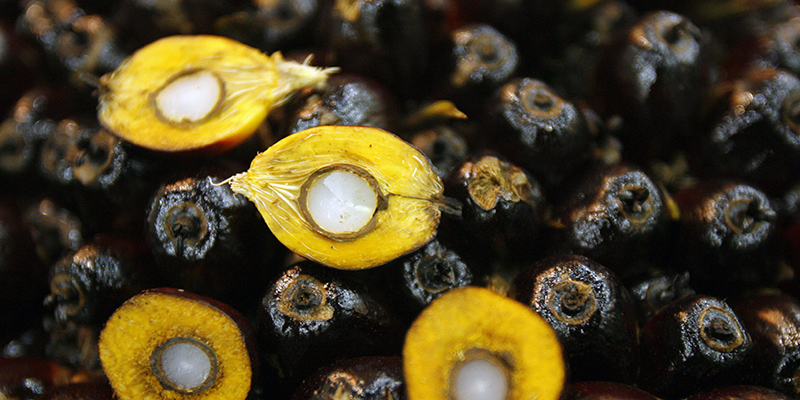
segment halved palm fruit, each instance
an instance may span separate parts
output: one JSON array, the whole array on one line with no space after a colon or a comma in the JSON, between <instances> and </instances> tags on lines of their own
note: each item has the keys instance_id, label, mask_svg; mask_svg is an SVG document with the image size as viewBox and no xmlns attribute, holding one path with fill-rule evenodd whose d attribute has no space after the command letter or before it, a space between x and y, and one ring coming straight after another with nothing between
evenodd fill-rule
<instances>
[{"instance_id":1,"label":"halved palm fruit","mask_svg":"<svg viewBox=\"0 0 800 400\"><path fill-rule=\"evenodd\" d=\"M249 170L228 179L233 191L244 195L254 202L274 235L293 252L331 267L342 269L363 269L386 263L427 243L435 235L443 202L443 186L427 158L413 146L392 134L377 128L349 126L321 126L302 131L285 138L254 158Z\"/></svg>"},{"instance_id":2,"label":"halved palm fruit","mask_svg":"<svg viewBox=\"0 0 800 400\"><path fill-rule=\"evenodd\" d=\"M407 333L403 351L404 372L409 400L558 400L565 383L566 369L561 347L555 332L546 321L523 304L484 288L467 287L449 291L431 303L416 319Z\"/></svg>"},{"instance_id":3,"label":"halved palm fruit","mask_svg":"<svg viewBox=\"0 0 800 400\"><path fill-rule=\"evenodd\" d=\"M272 108L288 99L290 95L301 88L323 84L334 68L323 69L284 60L280 52L268 56L255 49L228 38L205 35L187 35L163 38L138 50L113 72L102 77L98 118L108 129L125 140L149 149L161 151L179 151L214 148L222 151L240 143L254 133Z\"/></svg>"},{"instance_id":4,"label":"halved palm fruit","mask_svg":"<svg viewBox=\"0 0 800 400\"><path fill-rule=\"evenodd\" d=\"M120 400L207 399L245 399L250 390L256 358L253 332L243 316L229 307L212 299L175 289L151 289L133 297L126 302L110 317L100 335L99 350L103 369Z\"/></svg>"}]
</instances>

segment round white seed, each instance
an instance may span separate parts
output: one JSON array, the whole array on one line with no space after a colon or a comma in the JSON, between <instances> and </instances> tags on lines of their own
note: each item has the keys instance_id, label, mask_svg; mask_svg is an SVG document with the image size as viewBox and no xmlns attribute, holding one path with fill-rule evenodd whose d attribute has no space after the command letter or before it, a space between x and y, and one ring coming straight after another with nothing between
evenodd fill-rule
<instances>
[{"instance_id":1,"label":"round white seed","mask_svg":"<svg viewBox=\"0 0 800 400\"><path fill-rule=\"evenodd\" d=\"M222 99L224 89L222 81L212 71L200 70L179 77L166 84L158 93L155 98L156 110L163 119L174 124L189 124L198 122L206 118L215 111Z\"/></svg>"},{"instance_id":2,"label":"round white seed","mask_svg":"<svg viewBox=\"0 0 800 400\"><path fill-rule=\"evenodd\" d=\"M468 361L461 365L455 375L452 387L455 400L502 400L506 399L509 387L506 375L500 366L495 363L489 361L481 358L477 358Z\"/></svg>"},{"instance_id":3,"label":"round white seed","mask_svg":"<svg viewBox=\"0 0 800 400\"><path fill-rule=\"evenodd\" d=\"M212 367L212 361L206 352L197 345L190 342L178 342L168 346L162 351L160 359L161 367L165 378L176 387L184 388L190 390L198 388L204 384L209 377Z\"/></svg>"},{"instance_id":4,"label":"round white seed","mask_svg":"<svg viewBox=\"0 0 800 400\"><path fill-rule=\"evenodd\" d=\"M311 187L309 187L306 199L306 208L314 222L323 230L335 234L346 234L356 232L365 227L371 220L378 206L378 196L373 187L362 177L349 171L335 170L315 180Z\"/></svg>"}]
</instances>

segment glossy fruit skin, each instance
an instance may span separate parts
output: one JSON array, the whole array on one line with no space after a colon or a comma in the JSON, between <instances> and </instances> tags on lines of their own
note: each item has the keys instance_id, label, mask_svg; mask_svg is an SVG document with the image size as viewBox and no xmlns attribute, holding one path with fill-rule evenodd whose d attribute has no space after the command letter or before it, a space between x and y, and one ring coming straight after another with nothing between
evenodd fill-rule
<instances>
[{"instance_id":1,"label":"glossy fruit skin","mask_svg":"<svg viewBox=\"0 0 800 400\"><path fill-rule=\"evenodd\" d=\"M553 41L560 44L540 62L547 73L548 81L562 94L573 101L590 101L594 84L594 71L605 49L619 36L628 30L639 18L637 11L630 5L630 1L614 0L610 1L588 1L586 7L570 7L565 16L563 22L556 27Z\"/></svg>"},{"instance_id":2,"label":"glossy fruit skin","mask_svg":"<svg viewBox=\"0 0 800 400\"><path fill-rule=\"evenodd\" d=\"M52 103L62 103L58 90L42 86L34 88L26 92L19 98L7 117L0 126L0 171L7 175L16 176L32 177L42 142L54 132L56 123L51 117L53 108L59 108L59 104Z\"/></svg>"},{"instance_id":3,"label":"glossy fruit skin","mask_svg":"<svg viewBox=\"0 0 800 400\"><path fill-rule=\"evenodd\" d=\"M58 76L63 75L73 85L86 91L90 91L87 84L81 81L81 74L101 75L114 69L121 63L127 54L118 45L113 29L107 20L99 15L88 15L74 2L62 2L46 0L36 0L27 2L23 5L26 9L19 21L19 26L22 31L40 44L51 65L57 67L48 73Z\"/></svg>"},{"instance_id":4,"label":"glossy fruit skin","mask_svg":"<svg viewBox=\"0 0 800 400\"><path fill-rule=\"evenodd\" d=\"M415 318L422 310L434 300L450 290L466 286L472 285L481 280L484 269L473 260L441 242L436 238L420 248L389 263L373 270L367 271L367 275L364 279L370 286L383 288L383 292L391 298L390 306L400 315L408 318L409 322Z\"/></svg>"},{"instance_id":5,"label":"glossy fruit skin","mask_svg":"<svg viewBox=\"0 0 800 400\"><path fill-rule=\"evenodd\" d=\"M478 115L486 105L486 99L496 89L514 76L520 63L518 49L513 41L489 24L469 24L448 32L448 38L434 57L434 62L441 71L434 72L439 87L433 91L440 97L453 100L456 105L469 116Z\"/></svg>"},{"instance_id":6,"label":"glossy fruit skin","mask_svg":"<svg viewBox=\"0 0 800 400\"><path fill-rule=\"evenodd\" d=\"M254 308L271 272L266 266L283 255L274 237L260 220L257 210L244 196L234 193L229 186L217 184L238 169L238 165L222 163L183 171L165 180L159 188L153 192L148 208L146 231L148 246L168 285L218 299L243 310Z\"/></svg>"},{"instance_id":7,"label":"glossy fruit skin","mask_svg":"<svg viewBox=\"0 0 800 400\"><path fill-rule=\"evenodd\" d=\"M443 219L440 237L442 241L468 256L472 254L479 258L504 261L515 260L533 260L537 255L537 242L543 223L543 214L547 204L539 182L524 169L493 154L489 153L472 157L453 170L444 181L446 195L461 203L460 218L449 216Z\"/></svg>"},{"instance_id":8,"label":"glossy fruit skin","mask_svg":"<svg viewBox=\"0 0 800 400\"><path fill-rule=\"evenodd\" d=\"M239 7L237 11L217 18L214 24L217 33L265 51L275 51L308 47L312 45L313 31L320 18L324 5L319 0L282 0L273 2L265 1L258 2L252 7Z\"/></svg>"},{"instance_id":9,"label":"glossy fruit skin","mask_svg":"<svg viewBox=\"0 0 800 400\"><path fill-rule=\"evenodd\" d=\"M480 125L485 131L485 146L495 150L512 162L527 170L546 187L556 186L568 176L578 171L588 160L591 154L592 144L585 117L577 106L559 95L544 82L531 78L517 78L509 81L495 91L490 101L487 115Z\"/></svg>"},{"instance_id":10,"label":"glossy fruit skin","mask_svg":"<svg viewBox=\"0 0 800 400\"><path fill-rule=\"evenodd\" d=\"M36 254L44 265L52 265L68 253L76 251L85 244L82 222L75 213L58 202L50 198L43 198L35 202L32 202L25 211L25 217L31 237L34 243Z\"/></svg>"},{"instance_id":11,"label":"glossy fruit skin","mask_svg":"<svg viewBox=\"0 0 800 400\"><path fill-rule=\"evenodd\" d=\"M146 259L141 256L144 249L143 244L127 238L106 235L96 237L76 251L65 256L49 268L49 279L51 292L45 300L46 305L53 307L54 315L59 323L64 324L71 322L88 325L102 324L126 300L150 285L155 280L155 274L149 270Z\"/></svg>"},{"instance_id":12,"label":"glossy fruit skin","mask_svg":"<svg viewBox=\"0 0 800 400\"><path fill-rule=\"evenodd\" d=\"M714 79L713 69L716 64L711 58L709 35L684 16L670 11L659 11L645 14L623 35L619 35L614 42L606 48L605 53L597 64L597 70L594 81L596 88L593 104L602 116L621 115L625 125L619 135L624 147L631 150L625 153L627 158L643 164L652 157L669 159L692 131L696 110L700 105L705 92Z\"/></svg>"},{"instance_id":13,"label":"glossy fruit skin","mask_svg":"<svg viewBox=\"0 0 800 400\"><path fill-rule=\"evenodd\" d=\"M629 385L616 382L596 381L588 381L586 382L572 382L566 386L563 400L658 400L655 396Z\"/></svg>"},{"instance_id":14,"label":"glossy fruit skin","mask_svg":"<svg viewBox=\"0 0 800 400\"><path fill-rule=\"evenodd\" d=\"M721 300L708 296L696 295L678 300L662 308L642 329L640 337L640 374L637 386L659 397L666 398L679 398L688 396L700 390L706 390L739 381L743 378L752 351L753 343L744 326L726 303Z\"/></svg>"},{"instance_id":15,"label":"glossy fruit skin","mask_svg":"<svg viewBox=\"0 0 800 400\"><path fill-rule=\"evenodd\" d=\"M694 295L695 291L690 284L690 276L688 272L674 274L668 273L662 273L629 286L631 295L637 308L640 326L644 326L650 318L651 318L663 307L682 298Z\"/></svg>"},{"instance_id":16,"label":"glossy fruit skin","mask_svg":"<svg viewBox=\"0 0 800 400\"><path fill-rule=\"evenodd\" d=\"M744 295L731 301L731 305L752 337L754 345L750 376L752 383L780 391L793 398L800 394L800 387L797 374L800 367L800 346L798 345L800 324L800 305L795 298L787 294L775 291L763 291Z\"/></svg>"},{"instance_id":17,"label":"glossy fruit skin","mask_svg":"<svg viewBox=\"0 0 800 400\"><path fill-rule=\"evenodd\" d=\"M800 169L800 124L796 123L800 109L796 106L800 100L800 79L790 72L756 65L744 71L742 75L734 79L717 84L712 91L704 111L701 115L702 122L688 143L687 152L692 167L700 176L732 179L749 182L774 195L789 189L789 185L793 184Z\"/></svg>"},{"instance_id":18,"label":"glossy fruit skin","mask_svg":"<svg viewBox=\"0 0 800 400\"><path fill-rule=\"evenodd\" d=\"M544 318L558 334L569 368L571 380L580 381L605 380L631 384L635 382L638 372L638 329L634 304L626 288L615 274L601 265L585 257L576 255L546 257L520 273L513 281L511 290L512 298L525 304Z\"/></svg>"},{"instance_id":19,"label":"glossy fruit skin","mask_svg":"<svg viewBox=\"0 0 800 400\"><path fill-rule=\"evenodd\" d=\"M310 261L302 261L284 269L269 286L260 303L258 311L258 329L261 346L265 356L277 357L284 389L291 390L307 376L323 366L338 360L356 357L397 354L401 345L404 328L380 295L371 293L363 284L353 280L341 271L331 269Z\"/></svg>"},{"instance_id":20,"label":"glossy fruit skin","mask_svg":"<svg viewBox=\"0 0 800 400\"><path fill-rule=\"evenodd\" d=\"M687 398L686 400L788 400L792 398L780 392L765 387L746 385L738 385L718 389L695 395Z\"/></svg>"},{"instance_id":21,"label":"glossy fruit skin","mask_svg":"<svg viewBox=\"0 0 800 400\"><path fill-rule=\"evenodd\" d=\"M385 0L373 1L356 0L345 5L329 6L325 8L322 22L317 31L320 42L326 50L323 58L332 65L339 65L343 69L375 78L382 82L387 82L398 97L405 98L425 88L423 78L428 67L428 52L431 46L429 29L424 18L424 10L422 2L410 0L389 1Z\"/></svg>"},{"instance_id":22,"label":"glossy fruit skin","mask_svg":"<svg viewBox=\"0 0 800 400\"><path fill-rule=\"evenodd\" d=\"M285 114L280 122L281 129L280 138L306 129L323 125L353 125L377 127L389 131L394 130L396 116L393 110L394 103L389 91L379 83L363 75L345 74L337 74L330 77L323 88L313 91L308 90L304 91L303 96L298 96L285 106Z\"/></svg>"},{"instance_id":23,"label":"glossy fruit skin","mask_svg":"<svg viewBox=\"0 0 800 400\"><path fill-rule=\"evenodd\" d=\"M447 121L440 123L436 123L429 127L423 127L410 134L408 141L426 155L430 160L437 174L444 180L456 168L462 164L470 155L470 146L466 137L475 125L467 122L457 121Z\"/></svg>"},{"instance_id":24,"label":"glossy fruit skin","mask_svg":"<svg viewBox=\"0 0 800 400\"><path fill-rule=\"evenodd\" d=\"M776 213L772 200L761 189L736 181L716 180L705 182L699 182L674 194L673 198L681 210L680 226L678 234L680 241L681 265L690 272L693 286L700 292L726 294L734 293L739 288L756 285L771 285L778 277L778 262L780 251L774 238Z\"/></svg>"},{"instance_id":25,"label":"glossy fruit skin","mask_svg":"<svg viewBox=\"0 0 800 400\"><path fill-rule=\"evenodd\" d=\"M573 182L554 208L553 215L556 226L551 237L551 247L556 254L572 253L584 255L610 269L624 280L640 275L643 261L654 260L654 256L664 244L670 213L669 206L661 188L642 170L630 164L617 163L612 165L595 167Z\"/></svg>"},{"instance_id":26,"label":"glossy fruit skin","mask_svg":"<svg viewBox=\"0 0 800 400\"><path fill-rule=\"evenodd\" d=\"M343 393L353 400L371 400L388 399L405 400L406 398L402 367L402 358L395 356L391 357L364 357L343 360L324 367L305 380L292 395L291 400L338 400Z\"/></svg>"}]
</instances>

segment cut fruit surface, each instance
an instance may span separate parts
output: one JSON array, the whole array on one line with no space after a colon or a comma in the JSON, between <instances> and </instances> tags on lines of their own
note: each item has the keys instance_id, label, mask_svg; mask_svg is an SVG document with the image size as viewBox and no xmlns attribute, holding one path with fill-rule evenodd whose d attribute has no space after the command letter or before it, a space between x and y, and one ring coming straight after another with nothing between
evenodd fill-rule
<instances>
[{"instance_id":1,"label":"cut fruit surface","mask_svg":"<svg viewBox=\"0 0 800 400\"><path fill-rule=\"evenodd\" d=\"M323 69L284 60L280 52L268 56L255 49L228 38L204 35L170 36L154 42L138 50L113 72L102 77L98 118L109 130L123 139L149 149L161 151L181 151L213 148L221 151L237 145L253 134L272 108L287 100L292 93L301 88L323 84L334 69Z\"/></svg>"},{"instance_id":2,"label":"cut fruit surface","mask_svg":"<svg viewBox=\"0 0 800 400\"><path fill-rule=\"evenodd\" d=\"M431 303L419 316L408 331L403 351L404 370L409 400L520 400L524 399L555 400L559 398L565 382L565 363L556 334L546 321L522 304L484 288L466 287L450 291Z\"/></svg>"},{"instance_id":3,"label":"cut fruit surface","mask_svg":"<svg viewBox=\"0 0 800 400\"><path fill-rule=\"evenodd\" d=\"M253 374L252 335L243 317L225 305L204 297L173 289L152 289L130 299L111 316L101 334L99 348L103 369L119 398L123 400L188 399L208 399L212 398L245 399L249 391Z\"/></svg>"},{"instance_id":4,"label":"cut fruit surface","mask_svg":"<svg viewBox=\"0 0 800 400\"><path fill-rule=\"evenodd\" d=\"M281 140L254 159L249 170L233 177L229 181L233 190L247 197L255 203L270 229L281 242L295 253L332 267L343 269L361 269L383 264L423 245L434 237L439 222L443 188L428 159L410 144L379 128L348 126L321 126L296 133Z\"/></svg>"}]
</instances>

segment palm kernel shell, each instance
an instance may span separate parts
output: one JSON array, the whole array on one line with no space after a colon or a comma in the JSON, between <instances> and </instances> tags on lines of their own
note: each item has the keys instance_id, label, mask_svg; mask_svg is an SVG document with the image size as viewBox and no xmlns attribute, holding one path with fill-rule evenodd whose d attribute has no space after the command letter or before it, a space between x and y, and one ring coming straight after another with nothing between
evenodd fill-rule
<instances>
[{"instance_id":1,"label":"palm kernel shell","mask_svg":"<svg viewBox=\"0 0 800 400\"><path fill-rule=\"evenodd\" d=\"M152 150L165 151L182 151L206 148L213 145L221 150L227 149L240 143L256 131L277 99L271 95L279 83L277 70L272 59L258 50L228 38L206 35L167 36L140 49L122 63L117 70L101 78L102 89L98 117L103 125L122 139ZM153 99L155 94L177 75L199 69L211 71L219 75L225 85L224 98L220 103L219 108L206 119L188 128L167 123L158 116Z\"/></svg>"},{"instance_id":2,"label":"palm kernel shell","mask_svg":"<svg viewBox=\"0 0 800 400\"><path fill-rule=\"evenodd\" d=\"M99 350L103 369L120 400L177 400L186 399L199 400L215 398L236 399L245 399L250 389L257 361L253 334L244 317L225 305L209 298L175 289L161 288L146 291L135 296L119 307L107 322L100 335ZM199 393L185 394L165 389L151 370L150 356L159 345L169 338L179 336L195 338L209 346L215 354L219 370L214 385Z\"/></svg>"},{"instance_id":3,"label":"palm kernel shell","mask_svg":"<svg viewBox=\"0 0 800 400\"><path fill-rule=\"evenodd\" d=\"M503 356L510 365L508 400L555 400L559 398L565 384L566 369L563 354L555 332L547 322L521 303L484 288L466 287L448 292L430 304L413 323L407 334L403 350L404 372L409 400L447 400L455 397L449 392L452 373L457 364L465 359L465 353L473 349L486 350L492 354Z\"/></svg>"},{"instance_id":4,"label":"palm kernel shell","mask_svg":"<svg viewBox=\"0 0 800 400\"><path fill-rule=\"evenodd\" d=\"M318 126L286 137L256 157L247 172L236 176L230 181L233 190L244 195L254 202L273 234L288 248L298 254L334 268L345 269L363 269L383 264L424 245L435 236L440 217L439 203L442 198L443 186L427 158L418 150L397 136L377 128L356 126ZM387 206L377 211L375 228L353 239L333 239L312 229L298 209L299 188L315 171L333 164L351 165L362 168L375 178L381 191L387 197ZM274 187L290 188L279 193Z\"/></svg>"}]
</instances>

